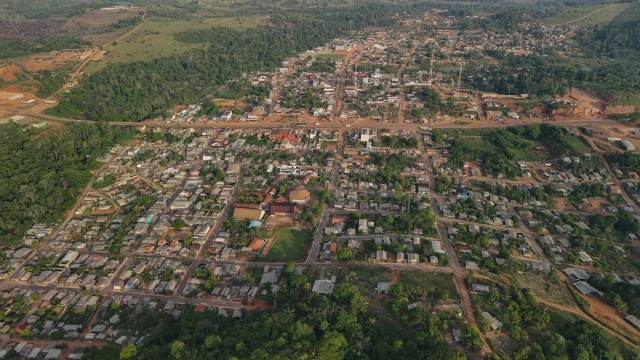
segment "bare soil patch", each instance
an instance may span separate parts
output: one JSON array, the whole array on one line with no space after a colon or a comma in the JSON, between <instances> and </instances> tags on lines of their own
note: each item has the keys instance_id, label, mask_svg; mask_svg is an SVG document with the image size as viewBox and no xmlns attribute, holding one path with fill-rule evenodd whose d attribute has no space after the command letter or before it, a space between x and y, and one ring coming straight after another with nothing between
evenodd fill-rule
<instances>
[{"instance_id":1,"label":"bare soil patch","mask_svg":"<svg viewBox=\"0 0 640 360\"><path fill-rule=\"evenodd\" d=\"M28 57L20 63L29 72L35 72L47 70L51 71L68 69L69 70L78 62L82 60L86 56L84 51L54 51L49 53L37 54Z\"/></svg>"},{"instance_id":2,"label":"bare soil patch","mask_svg":"<svg viewBox=\"0 0 640 360\"><path fill-rule=\"evenodd\" d=\"M0 66L0 78L2 81L9 82L16 81L18 76L22 71L22 69L16 64L6 64L8 65L4 65Z\"/></svg>"}]
</instances>

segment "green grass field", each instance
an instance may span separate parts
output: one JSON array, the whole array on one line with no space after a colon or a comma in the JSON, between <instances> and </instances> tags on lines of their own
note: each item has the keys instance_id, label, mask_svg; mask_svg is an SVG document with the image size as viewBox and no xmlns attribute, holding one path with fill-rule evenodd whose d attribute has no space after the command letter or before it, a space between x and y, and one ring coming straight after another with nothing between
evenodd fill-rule
<instances>
[{"instance_id":1,"label":"green grass field","mask_svg":"<svg viewBox=\"0 0 640 360\"><path fill-rule=\"evenodd\" d=\"M311 244L313 237L313 233L309 230L302 230L287 228L282 228L276 233L274 241L267 255L262 258L266 260L277 261L299 260L303 259L310 244Z\"/></svg>"},{"instance_id":2,"label":"green grass field","mask_svg":"<svg viewBox=\"0 0 640 360\"><path fill-rule=\"evenodd\" d=\"M344 59L345 57L345 55L340 53L318 53L320 54L316 54L314 57L318 59L328 59L336 61L340 61Z\"/></svg>"},{"instance_id":3,"label":"green grass field","mask_svg":"<svg viewBox=\"0 0 640 360\"><path fill-rule=\"evenodd\" d=\"M134 33L129 37L123 40L107 46L107 52L102 60L88 65L84 72L94 73L110 64L131 62L173 55L177 55L198 47L205 47L207 44L191 44L183 43L175 39L174 34L195 30L209 29L213 27L226 27L239 30L255 27L262 23L266 22L266 17L254 16L242 18L214 18L187 20L157 20L147 21Z\"/></svg>"},{"instance_id":4,"label":"green grass field","mask_svg":"<svg viewBox=\"0 0 640 360\"><path fill-rule=\"evenodd\" d=\"M617 3L619 4L595 5L574 8L563 13L548 18L543 21L547 25L574 25L581 28L601 24L606 24L610 22L628 8L632 3Z\"/></svg>"},{"instance_id":5,"label":"green grass field","mask_svg":"<svg viewBox=\"0 0 640 360\"><path fill-rule=\"evenodd\" d=\"M426 272L417 270L415 271L402 271L400 275L399 283L423 289L432 296L439 299L458 300L458 294L452 276L449 274L430 272Z\"/></svg>"}]
</instances>

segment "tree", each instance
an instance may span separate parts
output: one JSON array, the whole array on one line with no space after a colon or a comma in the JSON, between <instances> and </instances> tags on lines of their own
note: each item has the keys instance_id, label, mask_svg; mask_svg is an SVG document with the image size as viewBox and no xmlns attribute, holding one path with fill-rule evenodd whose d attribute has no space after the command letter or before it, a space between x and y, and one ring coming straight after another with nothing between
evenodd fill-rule
<instances>
[{"instance_id":1,"label":"tree","mask_svg":"<svg viewBox=\"0 0 640 360\"><path fill-rule=\"evenodd\" d=\"M208 335L204 340L204 344L207 349L213 349L217 347L222 343L222 339L220 336L216 335Z\"/></svg>"},{"instance_id":2,"label":"tree","mask_svg":"<svg viewBox=\"0 0 640 360\"><path fill-rule=\"evenodd\" d=\"M179 340L176 340L171 343L170 347L171 357L174 359L179 360L183 359L184 352L185 348L185 343Z\"/></svg>"},{"instance_id":3,"label":"tree","mask_svg":"<svg viewBox=\"0 0 640 360\"><path fill-rule=\"evenodd\" d=\"M475 352L479 352L483 346L483 342L482 337L479 331L475 327L468 325L465 330L463 336L463 343L467 349Z\"/></svg>"},{"instance_id":4,"label":"tree","mask_svg":"<svg viewBox=\"0 0 640 360\"><path fill-rule=\"evenodd\" d=\"M123 347L122 348L120 354L120 359L122 360L133 359L137 352L137 347L133 344L128 344Z\"/></svg>"},{"instance_id":5,"label":"tree","mask_svg":"<svg viewBox=\"0 0 640 360\"><path fill-rule=\"evenodd\" d=\"M340 350L347 345L346 339L341 333L335 332L330 332L326 334L321 342L319 347L317 359L322 360L340 360L344 358L344 353Z\"/></svg>"},{"instance_id":6,"label":"tree","mask_svg":"<svg viewBox=\"0 0 640 360\"><path fill-rule=\"evenodd\" d=\"M337 256L339 261L349 261L353 259L353 252L351 248L347 247L342 247L338 252Z\"/></svg>"}]
</instances>

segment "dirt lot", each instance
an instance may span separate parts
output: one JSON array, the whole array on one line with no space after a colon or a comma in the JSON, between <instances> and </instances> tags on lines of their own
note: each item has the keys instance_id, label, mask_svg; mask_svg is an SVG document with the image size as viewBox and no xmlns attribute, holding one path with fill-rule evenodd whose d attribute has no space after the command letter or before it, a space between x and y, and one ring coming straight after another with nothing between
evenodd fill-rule
<instances>
[{"instance_id":1,"label":"dirt lot","mask_svg":"<svg viewBox=\"0 0 640 360\"><path fill-rule=\"evenodd\" d=\"M219 107L225 109L230 109L236 107L241 109L247 106L245 102L241 100L227 99L215 98L212 102Z\"/></svg>"},{"instance_id":2,"label":"dirt lot","mask_svg":"<svg viewBox=\"0 0 640 360\"><path fill-rule=\"evenodd\" d=\"M2 81L9 82L16 81L18 76L22 71L22 70L18 65L14 64L6 64L8 65L4 65L0 66L0 78Z\"/></svg>"},{"instance_id":3,"label":"dirt lot","mask_svg":"<svg viewBox=\"0 0 640 360\"><path fill-rule=\"evenodd\" d=\"M86 51L72 50L74 51L55 51L47 53L37 54L28 57L21 61L22 66L29 72L36 72L46 70L54 71L59 70L69 70L86 56Z\"/></svg>"},{"instance_id":4,"label":"dirt lot","mask_svg":"<svg viewBox=\"0 0 640 360\"><path fill-rule=\"evenodd\" d=\"M556 208L560 211L573 210L573 208L565 197L555 197L553 200Z\"/></svg>"}]
</instances>

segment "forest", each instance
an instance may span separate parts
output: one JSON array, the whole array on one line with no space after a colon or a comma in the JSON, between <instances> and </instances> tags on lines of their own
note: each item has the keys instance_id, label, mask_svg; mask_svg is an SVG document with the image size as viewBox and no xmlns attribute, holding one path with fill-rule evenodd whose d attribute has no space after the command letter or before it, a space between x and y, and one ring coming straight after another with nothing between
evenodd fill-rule
<instances>
[{"instance_id":1,"label":"forest","mask_svg":"<svg viewBox=\"0 0 640 360\"><path fill-rule=\"evenodd\" d=\"M12 123L0 126L0 161L3 165L0 169L0 244L19 243L24 233L35 223L50 223L60 220L64 211L71 208L83 187L91 178L90 170L99 165L97 158L104 154L115 144L133 136L134 128L117 128L106 126L69 125L60 129L42 130L44 133Z\"/></svg>"},{"instance_id":2,"label":"forest","mask_svg":"<svg viewBox=\"0 0 640 360\"><path fill-rule=\"evenodd\" d=\"M288 56L320 45L348 31L368 26L382 26L390 24L392 15L385 6L364 6L360 8L342 11L332 10L316 16L273 15L269 25L254 29L240 31L224 28L188 32L178 35L177 39L184 42L208 44L207 48L194 50L183 55L138 62L112 65L84 79L80 85L62 98L58 106L49 111L54 115L97 120L119 120L138 121L163 114L170 106L181 103L197 103L225 82L246 72L272 69Z\"/></svg>"},{"instance_id":3,"label":"forest","mask_svg":"<svg viewBox=\"0 0 640 360\"><path fill-rule=\"evenodd\" d=\"M587 53L592 55L616 57L616 58L635 57L640 51L640 3L636 3L619 15L609 23L598 25L584 29L577 34L577 39Z\"/></svg>"},{"instance_id":4,"label":"forest","mask_svg":"<svg viewBox=\"0 0 640 360\"><path fill-rule=\"evenodd\" d=\"M78 38L66 36L58 36L45 39L37 40L4 40L0 39L0 59L7 59L36 53L53 51L57 51L65 49L76 49L88 45L88 43Z\"/></svg>"}]
</instances>

